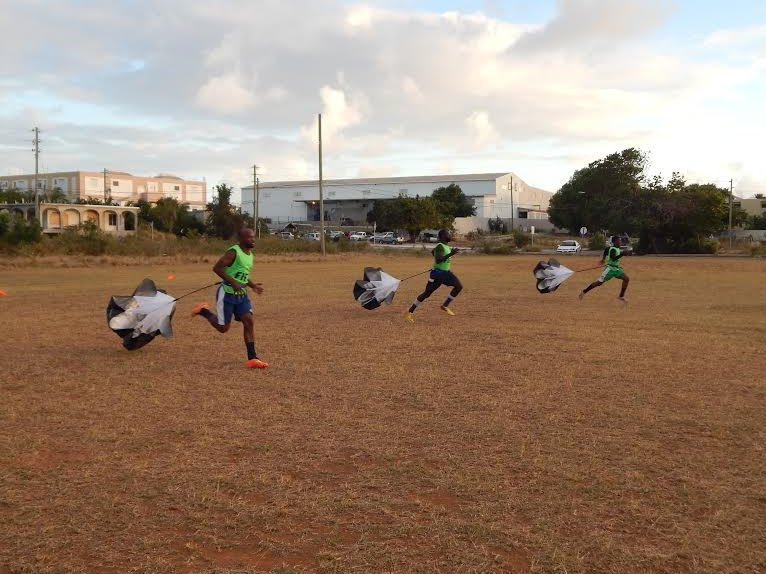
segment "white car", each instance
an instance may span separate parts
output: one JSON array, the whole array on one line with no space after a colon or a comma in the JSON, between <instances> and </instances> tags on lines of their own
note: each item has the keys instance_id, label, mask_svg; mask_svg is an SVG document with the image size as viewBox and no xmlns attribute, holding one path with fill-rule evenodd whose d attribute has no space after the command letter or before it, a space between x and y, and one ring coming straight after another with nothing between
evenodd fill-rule
<instances>
[{"instance_id":1,"label":"white car","mask_svg":"<svg viewBox=\"0 0 766 574\"><path fill-rule=\"evenodd\" d=\"M369 237L367 233L362 231L358 231L350 235L349 239L352 241L365 241L369 239Z\"/></svg>"},{"instance_id":2,"label":"white car","mask_svg":"<svg viewBox=\"0 0 766 574\"><path fill-rule=\"evenodd\" d=\"M305 235L303 239L307 241L320 241L321 236L319 232L310 232Z\"/></svg>"},{"instance_id":3,"label":"white car","mask_svg":"<svg viewBox=\"0 0 766 574\"><path fill-rule=\"evenodd\" d=\"M557 246L556 253L560 253L565 254L567 253L572 254L576 254L580 253L582 248L580 243L575 240L564 240Z\"/></svg>"}]
</instances>

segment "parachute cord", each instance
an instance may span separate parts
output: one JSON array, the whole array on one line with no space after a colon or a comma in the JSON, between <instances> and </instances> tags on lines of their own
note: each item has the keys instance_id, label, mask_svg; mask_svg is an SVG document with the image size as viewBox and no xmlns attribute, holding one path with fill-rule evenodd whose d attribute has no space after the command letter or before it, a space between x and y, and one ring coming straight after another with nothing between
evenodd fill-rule
<instances>
[{"instance_id":1,"label":"parachute cord","mask_svg":"<svg viewBox=\"0 0 766 574\"><path fill-rule=\"evenodd\" d=\"M198 292L216 285L220 284L220 281L218 281L214 283L200 288L185 294L179 297L174 299L174 303L188 296Z\"/></svg>"},{"instance_id":2,"label":"parachute cord","mask_svg":"<svg viewBox=\"0 0 766 574\"><path fill-rule=\"evenodd\" d=\"M409 276L401 280L402 282L415 277L422 275L431 271L431 269L429 269L419 273Z\"/></svg>"}]
</instances>

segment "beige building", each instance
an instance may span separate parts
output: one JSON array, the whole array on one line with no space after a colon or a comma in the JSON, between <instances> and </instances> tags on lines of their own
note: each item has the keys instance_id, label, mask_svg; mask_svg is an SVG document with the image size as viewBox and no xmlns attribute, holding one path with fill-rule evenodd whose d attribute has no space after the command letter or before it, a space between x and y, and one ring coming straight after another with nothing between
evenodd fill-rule
<instances>
[{"instance_id":1,"label":"beige building","mask_svg":"<svg viewBox=\"0 0 766 574\"><path fill-rule=\"evenodd\" d=\"M733 199L733 204L735 207L739 207L743 210L750 216L756 216L760 217L766 215L766 198L739 198L735 196Z\"/></svg>"},{"instance_id":2,"label":"beige building","mask_svg":"<svg viewBox=\"0 0 766 574\"><path fill-rule=\"evenodd\" d=\"M192 210L204 209L206 204L206 182L187 180L171 175L161 174L155 177L135 176L126 172L108 171L104 172L75 171L69 172L43 173L37 176L37 188L43 193L57 189L61 190L69 201L86 200L90 197L101 199L110 198L121 205L142 199L153 203L162 198L169 197L189 205ZM0 190L9 189L16 189L20 191L33 191L35 187L35 175L26 175L0 176Z\"/></svg>"},{"instance_id":3,"label":"beige building","mask_svg":"<svg viewBox=\"0 0 766 574\"><path fill-rule=\"evenodd\" d=\"M68 228L75 228L88 221L92 222L101 230L107 233L120 236L130 235L136 232L139 211L139 207L114 206L79 204L48 203L44 202L40 204L40 214L38 220L45 234L57 234ZM0 203L0 213L5 213L12 217L19 217L32 222L36 217L35 203Z\"/></svg>"}]
</instances>

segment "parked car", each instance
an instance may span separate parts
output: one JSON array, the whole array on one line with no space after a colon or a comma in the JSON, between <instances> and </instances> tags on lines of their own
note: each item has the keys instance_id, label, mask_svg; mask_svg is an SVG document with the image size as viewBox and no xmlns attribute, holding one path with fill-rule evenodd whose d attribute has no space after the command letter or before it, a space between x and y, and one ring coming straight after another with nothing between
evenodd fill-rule
<instances>
[{"instance_id":1,"label":"parked car","mask_svg":"<svg viewBox=\"0 0 766 574\"><path fill-rule=\"evenodd\" d=\"M307 241L320 241L321 235L319 232L311 232L304 235L303 239Z\"/></svg>"},{"instance_id":2,"label":"parked car","mask_svg":"<svg viewBox=\"0 0 766 574\"><path fill-rule=\"evenodd\" d=\"M625 255L633 255L634 252L630 237L626 234L622 234L618 235L612 235L607 238L607 246L615 246L619 241L619 247Z\"/></svg>"},{"instance_id":3,"label":"parked car","mask_svg":"<svg viewBox=\"0 0 766 574\"><path fill-rule=\"evenodd\" d=\"M393 232L385 232L374 235L371 239L372 243L389 244L400 244L404 242L404 239Z\"/></svg>"},{"instance_id":4,"label":"parked car","mask_svg":"<svg viewBox=\"0 0 766 574\"><path fill-rule=\"evenodd\" d=\"M278 234L279 237L284 240L292 240L294 239L294 235L290 232L283 231Z\"/></svg>"},{"instance_id":5,"label":"parked car","mask_svg":"<svg viewBox=\"0 0 766 574\"><path fill-rule=\"evenodd\" d=\"M556 249L556 253L568 254L579 254L582 249L581 245L578 241L574 240L565 240L560 242Z\"/></svg>"},{"instance_id":6,"label":"parked car","mask_svg":"<svg viewBox=\"0 0 766 574\"><path fill-rule=\"evenodd\" d=\"M350 235L349 239L352 241L366 241L369 237L367 233L363 231L357 231Z\"/></svg>"}]
</instances>

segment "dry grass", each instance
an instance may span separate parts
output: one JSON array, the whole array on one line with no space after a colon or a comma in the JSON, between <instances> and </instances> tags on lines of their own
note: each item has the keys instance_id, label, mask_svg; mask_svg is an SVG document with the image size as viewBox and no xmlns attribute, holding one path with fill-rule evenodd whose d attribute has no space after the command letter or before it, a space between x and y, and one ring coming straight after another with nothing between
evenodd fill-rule
<instances>
[{"instance_id":1,"label":"dry grass","mask_svg":"<svg viewBox=\"0 0 766 574\"><path fill-rule=\"evenodd\" d=\"M366 263L376 262L400 277L422 269L423 259L368 254L321 261L259 263L256 274L269 291L256 302L259 349L272 368L259 372L246 371L238 326L222 337L188 314L193 301L181 301L175 320L176 337L128 354L105 325L104 309L110 294L127 294L144 275L162 280L171 269L163 266L0 270L2 347L0 381L0 573L147 573L344 572L749 573L766 571L764 467L766 316L763 291L766 261L635 258L625 264L633 279L629 309L620 308L613 281L578 304L575 292L597 272L576 276L555 294L538 296L530 272L536 258L464 257L454 267L466 286L451 319L438 312L439 293L418 312L415 326L403 323L400 311L422 287L422 277L403 284L395 307L369 312L354 307L350 289ZM171 268L178 279L167 286L177 295L212 280L207 264Z\"/></svg>"}]
</instances>

